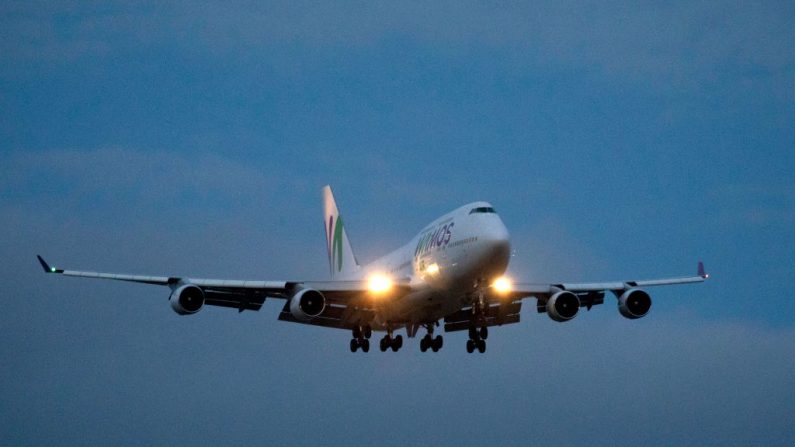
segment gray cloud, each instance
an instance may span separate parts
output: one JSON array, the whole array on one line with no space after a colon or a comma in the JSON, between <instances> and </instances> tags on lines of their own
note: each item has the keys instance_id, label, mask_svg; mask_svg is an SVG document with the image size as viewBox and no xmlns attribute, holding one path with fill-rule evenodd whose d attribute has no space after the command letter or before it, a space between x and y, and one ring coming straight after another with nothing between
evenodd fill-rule
<instances>
[{"instance_id":1,"label":"gray cloud","mask_svg":"<svg viewBox=\"0 0 795 447\"><path fill-rule=\"evenodd\" d=\"M38 151L8 153L0 171L0 194L13 198L19 191L36 190L43 194L37 199L62 202L65 197L69 205L85 204L85 198L89 196L91 202L101 201L104 205L120 203L120 198L137 202L160 205L183 201L187 205L215 200L221 201L228 206L244 207L268 194L281 179L278 173L260 170L218 155L203 153L188 155L164 151L135 151L119 148L103 149Z\"/></svg>"},{"instance_id":2,"label":"gray cloud","mask_svg":"<svg viewBox=\"0 0 795 447\"><path fill-rule=\"evenodd\" d=\"M667 85L677 88L705 87L727 76L735 78L746 90L771 91L790 98L795 55L788 43L795 40L795 32L790 24L793 11L787 2L725 3L718 8L711 2L638 3L634 2L555 2L551 3L415 2L406 3L372 2L315 3L293 1L274 3L174 3L132 7L108 7L11 4L6 6L3 23L4 58L7 62L42 58L74 60L82 55L104 57L119 51L178 47L190 52L203 48L220 55L245 52L249 57L269 55L275 49L294 45L331 51L335 48L370 48L394 38L408 39L447 55L463 54L480 47L503 53L506 69L522 72L530 65L565 70L575 69L598 72L620 80L651 81L659 87ZM276 65L284 67L300 62L287 56Z\"/></svg>"}]
</instances>

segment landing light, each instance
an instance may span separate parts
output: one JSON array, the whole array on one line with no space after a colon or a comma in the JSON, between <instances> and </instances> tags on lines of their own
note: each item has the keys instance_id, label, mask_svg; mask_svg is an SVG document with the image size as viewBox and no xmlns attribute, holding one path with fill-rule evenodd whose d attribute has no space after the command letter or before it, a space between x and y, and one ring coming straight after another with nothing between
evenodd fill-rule
<instances>
[{"instance_id":1,"label":"landing light","mask_svg":"<svg viewBox=\"0 0 795 447\"><path fill-rule=\"evenodd\" d=\"M493 287L498 293L502 294L510 292L512 288L512 284L508 279L504 277L500 277L493 283Z\"/></svg>"},{"instance_id":2,"label":"landing light","mask_svg":"<svg viewBox=\"0 0 795 447\"><path fill-rule=\"evenodd\" d=\"M427 266L426 270L426 274L427 273L431 275L434 275L438 273L440 269L439 268L438 264L434 263Z\"/></svg>"},{"instance_id":3,"label":"landing light","mask_svg":"<svg viewBox=\"0 0 795 447\"><path fill-rule=\"evenodd\" d=\"M372 276L371 276L368 282L368 288L370 292L375 293L382 293L387 291L391 289L392 285L391 279L387 277L382 275L377 274Z\"/></svg>"}]
</instances>

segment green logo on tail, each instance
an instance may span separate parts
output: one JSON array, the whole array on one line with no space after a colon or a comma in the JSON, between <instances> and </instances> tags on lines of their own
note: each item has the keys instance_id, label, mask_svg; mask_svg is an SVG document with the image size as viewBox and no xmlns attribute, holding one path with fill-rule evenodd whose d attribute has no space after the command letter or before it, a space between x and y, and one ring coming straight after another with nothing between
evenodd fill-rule
<instances>
[{"instance_id":1,"label":"green logo on tail","mask_svg":"<svg viewBox=\"0 0 795 447\"><path fill-rule=\"evenodd\" d=\"M341 216L338 216L336 224L334 228L332 251L331 253L338 272L341 272L343 267L343 222Z\"/></svg>"}]
</instances>

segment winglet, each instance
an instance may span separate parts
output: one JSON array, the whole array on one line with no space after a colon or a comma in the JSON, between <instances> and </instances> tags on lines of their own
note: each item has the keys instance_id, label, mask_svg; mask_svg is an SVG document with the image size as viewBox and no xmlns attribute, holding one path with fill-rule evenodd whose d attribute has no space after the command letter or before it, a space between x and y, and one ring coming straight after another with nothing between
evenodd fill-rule
<instances>
[{"instance_id":1,"label":"winglet","mask_svg":"<svg viewBox=\"0 0 795 447\"><path fill-rule=\"evenodd\" d=\"M63 270L52 267L39 255L37 255L37 258L45 272L46 273L63 273Z\"/></svg>"},{"instance_id":2,"label":"winglet","mask_svg":"<svg viewBox=\"0 0 795 447\"><path fill-rule=\"evenodd\" d=\"M698 273L697 271L698 276L699 276L705 279L709 278L709 274L706 273L703 262L699 261L698 264Z\"/></svg>"}]
</instances>

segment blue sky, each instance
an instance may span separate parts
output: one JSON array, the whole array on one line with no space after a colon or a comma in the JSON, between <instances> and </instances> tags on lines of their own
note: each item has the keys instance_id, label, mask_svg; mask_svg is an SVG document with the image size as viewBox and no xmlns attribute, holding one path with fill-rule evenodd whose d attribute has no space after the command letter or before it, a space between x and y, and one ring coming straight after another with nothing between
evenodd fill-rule
<instances>
[{"instance_id":1,"label":"blue sky","mask_svg":"<svg viewBox=\"0 0 795 447\"><path fill-rule=\"evenodd\" d=\"M795 208L795 59L792 3L630 2L621 3L351 2L330 6L306 2L224 3L5 2L0 8L0 211L3 298L0 439L4 444L193 443L345 444L356 442L524 445L529 442L575 445L789 445L794 434L787 417L795 408L793 271ZM323 278L328 273L320 217L320 187L332 183L359 259L370 260L408 239L434 217L473 199L491 201L512 233L512 276L530 281L576 281L642 278L695 273L696 260L703 259L713 277L707 284L655 290L652 314L638 322L622 319L611 302L559 325L525 305L521 323L493 331L486 356L467 356L461 334L449 334L440 354L422 354L412 342L396 355L348 353L349 334L277 322L279 302L268 302L260 313L208 309L190 318L171 313L164 288L43 277L34 254L66 267L138 273L273 279Z\"/></svg>"}]
</instances>

